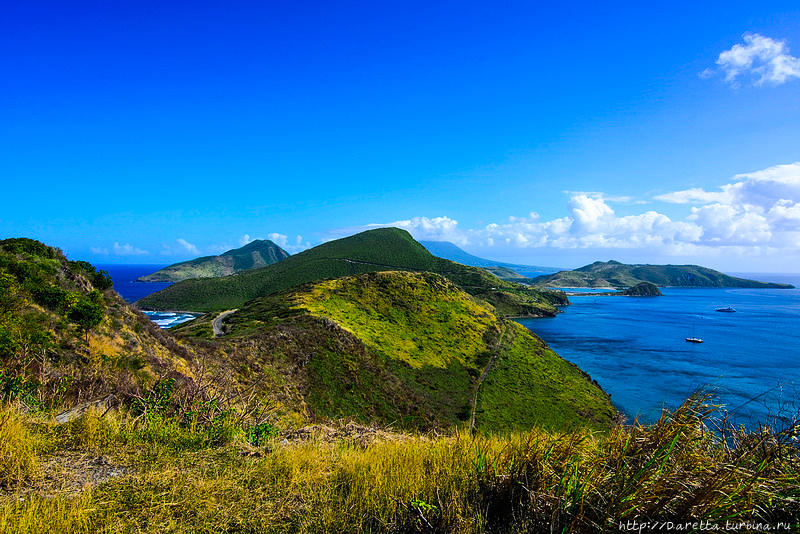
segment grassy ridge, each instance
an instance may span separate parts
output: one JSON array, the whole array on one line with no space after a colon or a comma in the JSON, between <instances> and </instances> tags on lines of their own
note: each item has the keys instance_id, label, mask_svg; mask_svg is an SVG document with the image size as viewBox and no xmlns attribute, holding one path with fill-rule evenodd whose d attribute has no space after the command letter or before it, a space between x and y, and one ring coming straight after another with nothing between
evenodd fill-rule
<instances>
[{"instance_id":1,"label":"grassy ridge","mask_svg":"<svg viewBox=\"0 0 800 534\"><path fill-rule=\"evenodd\" d=\"M239 307L249 300L274 293L306 283L377 271L400 270L433 272L447 277L462 289L496 306L499 312L508 315L531 316L552 315L556 313L555 305L567 304L566 298L558 292L536 290L502 280L482 269L463 265L433 256L405 231L392 228L383 228L365 232L346 238L326 243L290 257L274 265L221 278L186 280L140 300L136 304L145 309L169 309L203 311L217 311Z\"/></svg>"},{"instance_id":2,"label":"grassy ridge","mask_svg":"<svg viewBox=\"0 0 800 534\"><path fill-rule=\"evenodd\" d=\"M598 262L570 271L562 271L554 274L534 278L533 282L541 286L556 287L610 287L621 288L632 287L642 282L648 282L661 287L669 286L690 287L729 287L752 288L793 288L790 284L769 283L733 277L709 268L693 265L647 265L635 264L629 265L614 261Z\"/></svg>"},{"instance_id":3,"label":"grassy ridge","mask_svg":"<svg viewBox=\"0 0 800 534\"><path fill-rule=\"evenodd\" d=\"M315 415L327 417L351 416L361 421L394 422L405 428L453 427L468 422L477 382L496 350L504 354L489 374L493 381L485 391L487 400L477 420L479 428L497 431L512 428L529 428L536 423L546 428L563 429L586 425L599 429L611 427L615 413L606 395L580 371L548 350L541 341L516 323L498 317L447 279L431 273L379 272L309 284L291 291L251 301L225 321L231 343L245 343L255 335L278 336L282 331L303 343L283 341L283 359L299 362L304 402ZM208 335L203 322L178 328L180 333ZM284 348L291 345L298 348L289 355ZM501 340L501 331L514 332Z\"/></svg>"},{"instance_id":4,"label":"grassy ridge","mask_svg":"<svg viewBox=\"0 0 800 534\"><path fill-rule=\"evenodd\" d=\"M505 324L504 342L494 363L479 391L476 420L476 427L485 431L525 430L534 427L562 431L586 428L605 430L617 415L607 398L583 371L573 364L560 357L522 326L512 321Z\"/></svg>"}]
</instances>

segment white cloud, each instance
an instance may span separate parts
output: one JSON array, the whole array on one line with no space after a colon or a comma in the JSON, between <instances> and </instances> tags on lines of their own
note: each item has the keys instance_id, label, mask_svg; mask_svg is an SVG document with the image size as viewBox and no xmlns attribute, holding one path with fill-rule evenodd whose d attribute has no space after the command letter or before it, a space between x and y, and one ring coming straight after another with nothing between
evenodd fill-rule
<instances>
[{"instance_id":1,"label":"white cloud","mask_svg":"<svg viewBox=\"0 0 800 534\"><path fill-rule=\"evenodd\" d=\"M610 195L603 192L593 191L573 191L565 190L564 193L573 196L581 195L586 196L592 199L599 199L607 202L630 203L637 203L640 201L635 201L632 197L624 195Z\"/></svg>"},{"instance_id":2,"label":"white cloud","mask_svg":"<svg viewBox=\"0 0 800 534\"><path fill-rule=\"evenodd\" d=\"M253 241L260 239L260 238L251 237L249 234L244 234L238 241L240 246L244 246L248 244Z\"/></svg>"},{"instance_id":3,"label":"white cloud","mask_svg":"<svg viewBox=\"0 0 800 534\"><path fill-rule=\"evenodd\" d=\"M94 254L101 255L105 255L105 256L109 255L109 251L107 248L101 247L90 247L90 251Z\"/></svg>"},{"instance_id":4,"label":"white cloud","mask_svg":"<svg viewBox=\"0 0 800 534\"><path fill-rule=\"evenodd\" d=\"M506 223L492 223L480 228L461 228L456 220L446 217L417 217L385 224L372 224L367 227L394 226L406 229L418 239L451 241L461 246L509 251L524 249L639 249L651 255L655 253L674 256L697 255L716 256L724 249L727 253L756 255L789 253L794 255L800 245L800 162L734 176L731 183L722 185L717 192L696 188L659 195L658 200L681 204L695 204L684 218L675 220L655 210L620 216L600 193L576 193L569 198L565 217L542 221L535 212L527 217L509 217Z\"/></svg>"},{"instance_id":5,"label":"white cloud","mask_svg":"<svg viewBox=\"0 0 800 534\"><path fill-rule=\"evenodd\" d=\"M785 83L793 78L800 78L800 59L791 55L785 41L780 41L769 38L756 33L747 33L743 35L744 44L736 44L731 49L721 52L716 62L719 70L724 74L725 81L737 86L740 78L749 78L754 86L759 86L767 84L778 85ZM699 74L706 79L714 73L709 68Z\"/></svg>"},{"instance_id":6,"label":"white cloud","mask_svg":"<svg viewBox=\"0 0 800 534\"><path fill-rule=\"evenodd\" d=\"M199 254L198 247L193 244L189 242L182 238L178 238L176 241L181 249L187 252L194 254Z\"/></svg>"},{"instance_id":7,"label":"white cloud","mask_svg":"<svg viewBox=\"0 0 800 534\"><path fill-rule=\"evenodd\" d=\"M150 252L135 247L127 243L120 245L117 241L113 245L113 254L120 256L131 256L146 255Z\"/></svg>"},{"instance_id":8,"label":"white cloud","mask_svg":"<svg viewBox=\"0 0 800 534\"><path fill-rule=\"evenodd\" d=\"M700 188L690 188L692 189L683 190L660 195L653 198L657 200L670 203L683 204L703 204L711 202L724 202L729 198L726 192L707 192Z\"/></svg>"}]
</instances>

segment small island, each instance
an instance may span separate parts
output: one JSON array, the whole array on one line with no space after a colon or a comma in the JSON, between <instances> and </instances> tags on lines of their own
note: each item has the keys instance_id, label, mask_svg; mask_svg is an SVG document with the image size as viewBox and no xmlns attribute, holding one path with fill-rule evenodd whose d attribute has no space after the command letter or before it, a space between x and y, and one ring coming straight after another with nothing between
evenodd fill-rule
<instances>
[{"instance_id":1,"label":"small island","mask_svg":"<svg viewBox=\"0 0 800 534\"><path fill-rule=\"evenodd\" d=\"M626 296L649 297L658 296L663 296L663 294L659 288L655 284L648 282L643 282L617 293Z\"/></svg>"},{"instance_id":2,"label":"small island","mask_svg":"<svg viewBox=\"0 0 800 534\"><path fill-rule=\"evenodd\" d=\"M647 297L664 296L660 289L656 285L649 282L641 282L631 287L620 290L616 290L604 292L566 291L564 292L569 296L619 296L642 297Z\"/></svg>"}]
</instances>

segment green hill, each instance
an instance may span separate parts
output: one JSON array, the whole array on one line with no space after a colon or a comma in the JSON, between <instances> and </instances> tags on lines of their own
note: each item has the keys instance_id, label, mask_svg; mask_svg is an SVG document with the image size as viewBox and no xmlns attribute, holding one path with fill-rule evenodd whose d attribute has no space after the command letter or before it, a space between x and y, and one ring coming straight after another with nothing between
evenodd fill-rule
<instances>
[{"instance_id":1,"label":"green hill","mask_svg":"<svg viewBox=\"0 0 800 534\"><path fill-rule=\"evenodd\" d=\"M625 264L611 260L607 262L598 262L570 271L562 271L552 275L536 277L534 283L543 287L606 287L623 288L632 287L642 282L648 282L661 287L675 286L680 287L728 287L751 288L774 288L789 289L795 287L789 284L768 283L733 277L712 269L695 265L669 265Z\"/></svg>"},{"instance_id":2,"label":"green hill","mask_svg":"<svg viewBox=\"0 0 800 534\"><path fill-rule=\"evenodd\" d=\"M394 228L382 228L364 232L345 238L328 242L290 257L273 265L220 278L185 280L136 302L143 309L166 310L188 310L207 312L241 307L247 301L306 283L375 271L398 270L435 273L445 276L466 292L493 305L499 314L515 316L553 316L557 311L554 306L568 304L564 293L530 288L500 279L480 268L467 266L433 256L406 231Z\"/></svg>"},{"instance_id":3,"label":"green hill","mask_svg":"<svg viewBox=\"0 0 800 534\"><path fill-rule=\"evenodd\" d=\"M140 393L161 377L171 376L184 382L191 380L187 362L193 358L191 349L180 345L111 289L111 280L104 271L97 271L87 262L67 260L61 252L31 239L15 238L0 241L0 399L21 401L29 405L69 405L76 401L111 394L121 397Z\"/></svg>"},{"instance_id":4,"label":"green hill","mask_svg":"<svg viewBox=\"0 0 800 534\"><path fill-rule=\"evenodd\" d=\"M615 415L607 396L576 367L560 358L518 323L497 316L492 309L445 277L427 272L373 272L303 285L250 301L223 321L224 336L210 340L212 313L177 330L178 336L161 330L112 290L109 276L85 262L68 261L59 251L27 238L0 241L0 399L19 400L27 404L68 407L112 394L130 410L151 409L170 414L189 409L192 418L205 417L212 422L227 410L269 409L270 419L284 428L345 417L372 424L394 424L406 429L453 428L474 419L477 428L488 430L525 429L535 426L561 430L577 427L608 429ZM345 242L344 252L353 256L353 241ZM371 238L362 234L356 241Z\"/></svg>"},{"instance_id":5,"label":"green hill","mask_svg":"<svg viewBox=\"0 0 800 534\"><path fill-rule=\"evenodd\" d=\"M298 389L298 398L288 404L305 405L314 418L351 417L363 422L392 422L406 428L440 428L466 424L475 413L475 428L492 431L540 427L557 430L579 427L609 428L616 415L607 395L580 370L557 355L520 324L499 317L447 279L437 274L383 271L318 282L251 301L224 319L226 334L217 341L227 342L236 369L246 369L254 381L281 368L284 378L271 382L267 390L284 391L289 383ZM177 328L179 333L210 337L209 318Z\"/></svg>"},{"instance_id":6,"label":"green hill","mask_svg":"<svg viewBox=\"0 0 800 534\"><path fill-rule=\"evenodd\" d=\"M289 257L287 252L270 240L256 240L242 247L230 250L218 256L207 256L171 265L151 274L139 278L139 282L175 282L195 278L209 278L225 276L240 272L263 267L279 262Z\"/></svg>"}]
</instances>

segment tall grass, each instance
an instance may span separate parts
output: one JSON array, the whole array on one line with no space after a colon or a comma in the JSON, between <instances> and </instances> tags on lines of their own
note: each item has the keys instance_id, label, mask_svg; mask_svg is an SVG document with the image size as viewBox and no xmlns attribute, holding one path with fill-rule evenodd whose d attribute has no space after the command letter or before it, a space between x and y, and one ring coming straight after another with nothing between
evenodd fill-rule
<instances>
[{"instance_id":1,"label":"tall grass","mask_svg":"<svg viewBox=\"0 0 800 534\"><path fill-rule=\"evenodd\" d=\"M721 426L718 413L707 397L696 397L652 425L621 426L606 434L579 431L557 434L534 429L530 432L492 435L461 431L449 436L383 434L373 442L315 439L285 443L279 437L261 448L245 444L241 434L232 434L224 445L208 439L207 429L172 426L125 417L42 430L66 448L86 447L132 467L132 473L78 494L60 494L46 500L32 495L19 502L13 495L0 500L0 531L34 531L38 525L59 525L61 531L152 532L580 532L618 531L620 521L712 521L741 520L797 523L800 516L798 469L800 465L796 427L779 432L765 427L753 433Z\"/></svg>"},{"instance_id":2,"label":"tall grass","mask_svg":"<svg viewBox=\"0 0 800 534\"><path fill-rule=\"evenodd\" d=\"M0 406L0 487L7 489L17 488L33 479L37 472L36 441L25 424L23 418L13 406Z\"/></svg>"}]
</instances>

